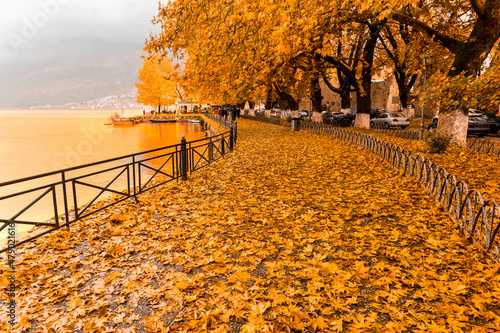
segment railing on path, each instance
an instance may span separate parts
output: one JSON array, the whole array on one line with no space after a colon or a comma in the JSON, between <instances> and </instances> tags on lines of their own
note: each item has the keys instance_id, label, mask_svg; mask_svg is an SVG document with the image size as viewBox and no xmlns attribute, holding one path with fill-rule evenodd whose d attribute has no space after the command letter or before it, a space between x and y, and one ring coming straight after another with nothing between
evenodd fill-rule
<instances>
[{"instance_id":1,"label":"railing on path","mask_svg":"<svg viewBox=\"0 0 500 333\"><path fill-rule=\"evenodd\" d=\"M489 154L493 154L499 156L500 156L500 148L497 147L492 141L478 138L468 138L467 141L467 146L468 148L479 152L483 152Z\"/></svg>"},{"instance_id":2,"label":"railing on path","mask_svg":"<svg viewBox=\"0 0 500 333\"><path fill-rule=\"evenodd\" d=\"M9 230L17 225L45 227L32 231L33 236L19 242L11 243L0 251L2 253L13 247L20 245L64 227L69 228L71 224L125 200L133 198L138 202L138 195L172 181L187 180L189 174L205 167L232 151L236 142L236 127L230 127L229 131L207 138L189 142L182 138L181 143L166 147L142 152L21 179L0 183L0 203L6 207L18 207L8 216L0 216L0 232L9 227ZM52 219L41 221L33 221L23 218L23 214L28 214L36 205L49 206ZM115 195L102 201L109 194ZM95 193L89 197L89 189ZM8 214L2 210L1 215Z\"/></svg>"},{"instance_id":3,"label":"railing on path","mask_svg":"<svg viewBox=\"0 0 500 333\"><path fill-rule=\"evenodd\" d=\"M359 146L372 152L376 155L390 163L393 167L400 169L404 175L414 177L427 192L436 199L443 208L450 213L452 218L464 233L496 262L500 262L500 206L493 200L484 200L480 191L470 190L466 182L457 180L456 176L448 173L445 169L438 166L429 159L397 146L372 137L366 134L322 124L305 122L301 124L301 129L319 134L331 136L353 145Z\"/></svg>"},{"instance_id":4,"label":"railing on path","mask_svg":"<svg viewBox=\"0 0 500 333\"><path fill-rule=\"evenodd\" d=\"M496 147L493 141L476 137L467 138L467 147L472 150L489 154L492 154L500 156L500 148ZM377 126L377 127L371 129L377 132L379 132L393 136L402 137L400 138L415 140L419 140L419 130L411 129L400 130L390 129L386 129Z\"/></svg>"},{"instance_id":5,"label":"railing on path","mask_svg":"<svg viewBox=\"0 0 500 333\"><path fill-rule=\"evenodd\" d=\"M229 116L223 117L219 115L208 113L203 114L210 119L216 122L220 125L228 129L230 129L233 123L232 122L230 117Z\"/></svg>"}]
</instances>

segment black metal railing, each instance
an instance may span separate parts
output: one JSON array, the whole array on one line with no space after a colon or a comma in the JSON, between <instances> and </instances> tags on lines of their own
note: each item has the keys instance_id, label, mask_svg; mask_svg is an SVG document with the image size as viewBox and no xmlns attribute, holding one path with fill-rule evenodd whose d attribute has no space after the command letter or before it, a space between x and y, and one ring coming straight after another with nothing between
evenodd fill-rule
<instances>
[{"instance_id":1,"label":"black metal railing","mask_svg":"<svg viewBox=\"0 0 500 333\"><path fill-rule=\"evenodd\" d=\"M476 151L495 155L500 156L500 148L495 145L492 141L486 139L476 138L468 138L467 141L467 146L468 148Z\"/></svg>"},{"instance_id":2,"label":"black metal railing","mask_svg":"<svg viewBox=\"0 0 500 333\"><path fill-rule=\"evenodd\" d=\"M354 131L321 124L305 122L301 124L301 129L319 134L331 136L353 145L359 146L372 152L376 155L385 160L394 167L401 170L404 175L414 177L427 192L436 199L443 208L450 213L451 217L458 225L461 231L498 263L500 259L500 206L493 200L484 200L480 191L470 190L466 182L457 180L456 176L448 173L445 169L438 166L430 160L407 150L368 135Z\"/></svg>"},{"instance_id":3,"label":"black metal railing","mask_svg":"<svg viewBox=\"0 0 500 333\"><path fill-rule=\"evenodd\" d=\"M183 138L179 144L97 162L16 180L0 183L0 204L4 207L9 207L12 212L2 210L0 218L0 231L18 225L44 227L29 231L34 235L14 244L17 246L64 227L68 228L71 224L125 200L133 198L138 202L138 195L170 182L188 179L188 175L207 166L221 158L234 149L237 135L235 125L229 131L204 139L188 142ZM39 205L48 216L35 221L22 217ZM0 253L4 252L9 248L3 248ZM95 191L89 196L91 190Z\"/></svg>"},{"instance_id":4,"label":"black metal railing","mask_svg":"<svg viewBox=\"0 0 500 333\"><path fill-rule=\"evenodd\" d=\"M228 129L230 129L233 124L234 126L235 122L232 121L230 116L228 116L224 117L216 114L208 113L203 114L210 119L214 121L220 125Z\"/></svg>"},{"instance_id":5,"label":"black metal railing","mask_svg":"<svg viewBox=\"0 0 500 333\"><path fill-rule=\"evenodd\" d=\"M467 140L467 148L480 152L497 155L500 156L500 148L495 145L494 142L487 139L483 139L478 137L468 137ZM387 129L381 126L370 127L372 130L383 133L388 135L400 137L406 139L415 140L419 140L419 130L411 129L399 130L391 129Z\"/></svg>"}]
</instances>

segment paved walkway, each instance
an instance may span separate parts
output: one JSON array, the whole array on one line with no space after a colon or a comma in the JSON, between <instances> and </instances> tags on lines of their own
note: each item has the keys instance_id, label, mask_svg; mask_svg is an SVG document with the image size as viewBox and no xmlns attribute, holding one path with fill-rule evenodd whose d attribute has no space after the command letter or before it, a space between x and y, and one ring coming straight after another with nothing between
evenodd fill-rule
<instances>
[{"instance_id":1,"label":"paved walkway","mask_svg":"<svg viewBox=\"0 0 500 333\"><path fill-rule=\"evenodd\" d=\"M404 332L500 332L500 280L497 268L455 229L445 213L410 179L406 179L366 151L323 136L240 120L237 149L226 158L195 174L185 183L174 184L141 196L139 205L132 202L111 208L97 218L76 224L70 233L54 233L24 247L23 260L17 263L19 287L17 301L21 322L16 331L31 327L31 332L133 332ZM0 316L0 332L8 329L3 312Z\"/></svg>"}]
</instances>

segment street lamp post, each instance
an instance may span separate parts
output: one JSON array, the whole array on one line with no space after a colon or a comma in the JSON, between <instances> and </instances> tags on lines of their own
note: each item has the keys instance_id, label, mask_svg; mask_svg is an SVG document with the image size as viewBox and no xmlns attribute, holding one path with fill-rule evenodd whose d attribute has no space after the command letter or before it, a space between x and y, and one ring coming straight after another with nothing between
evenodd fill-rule
<instances>
[{"instance_id":1,"label":"street lamp post","mask_svg":"<svg viewBox=\"0 0 500 333\"><path fill-rule=\"evenodd\" d=\"M477 88L477 84L476 82L475 89L475 110L478 110L478 103ZM481 74L481 69L479 68L476 73L476 80Z\"/></svg>"},{"instance_id":2,"label":"street lamp post","mask_svg":"<svg viewBox=\"0 0 500 333\"><path fill-rule=\"evenodd\" d=\"M426 94L427 88L427 61L430 56L429 54L425 54L423 57L424 73L424 97L422 106L421 111L421 119L419 135L419 140L423 140L424 128L424 121L425 107L427 98Z\"/></svg>"}]
</instances>

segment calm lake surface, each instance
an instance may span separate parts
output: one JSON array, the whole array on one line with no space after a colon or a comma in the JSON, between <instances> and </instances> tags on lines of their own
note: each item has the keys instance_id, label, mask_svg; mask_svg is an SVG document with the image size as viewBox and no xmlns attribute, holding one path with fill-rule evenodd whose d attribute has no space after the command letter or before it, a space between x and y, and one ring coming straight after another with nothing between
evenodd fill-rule
<instances>
[{"instance_id":1,"label":"calm lake surface","mask_svg":"<svg viewBox=\"0 0 500 333\"><path fill-rule=\"evenodd\" d=\"M116 111L110 110L0 110L0 183L85 164L162 147L178 144L183 136L189 141L205 138L205 134L200 125L183 122L162 124L142 123L131 126L115 126L105 125ZM22 215L22 220L39 221L50 218L55 214L45 207L50 206L49 202L41 202ZM0 201L0 219L9 219L26 205L20 200L11 200L7 203ZM142 110L117 111L120 116L142 115ZM18 226L18 232L26 231L25 226ZM5 195L7 190L0 188L0 196ZM5 229L0 235L0 239L5 238ZM94 192L89 188L89 195ZM15 190L26 190L19 187Z\"/></svg>"}]
</instances>

